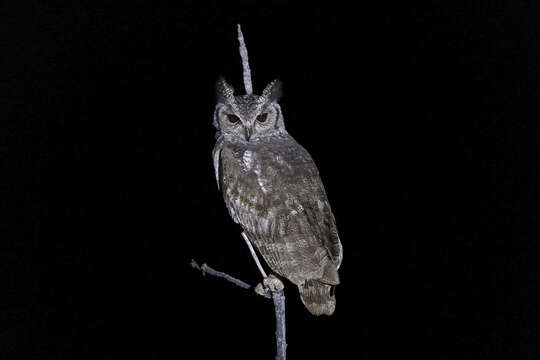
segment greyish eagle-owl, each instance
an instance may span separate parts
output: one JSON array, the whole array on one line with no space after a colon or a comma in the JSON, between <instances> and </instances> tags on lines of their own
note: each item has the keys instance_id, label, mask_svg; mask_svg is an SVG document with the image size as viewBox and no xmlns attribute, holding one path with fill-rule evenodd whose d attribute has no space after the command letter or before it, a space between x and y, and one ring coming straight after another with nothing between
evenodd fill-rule
<instances>
[{"instance_id":1,"label":"greyish eagle-owl","mask_svg":"<svg viewBox=\"0 0 540 360\"><path fill-rule=\"evenodd\" d=\"M284 118L278 101L281 95L281 84L277 79L268 84L260 96L252 94L246 85L246 95L234 95L234 88L221 78L216 84L217 102L214 114L217 141L213 151L213 160L217 183L222 192L225 203L232 219L242 227L249 240L257 249L273 272L289 280L298 287L302 302L313 315L331 315L336 307L335 288L340 282L338 271L344 256L334 217L315 163L307 151L291 137L284 127Z\"/></svg>"}]
</instances>

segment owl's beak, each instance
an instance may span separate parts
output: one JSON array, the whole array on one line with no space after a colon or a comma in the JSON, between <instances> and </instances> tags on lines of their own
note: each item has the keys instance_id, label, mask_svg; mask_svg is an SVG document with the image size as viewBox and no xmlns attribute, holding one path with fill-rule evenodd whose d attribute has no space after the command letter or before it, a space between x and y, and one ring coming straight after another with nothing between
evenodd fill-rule
<instances>
[{"instance_id":1,"label":"owl's beak","mask_svg":"<svg viewBox=\"0 0 540 360\"><path fill-rule=\"evenodd\" d=\"M246 126L244 127L245 131L245 137L246 141L249 141L252 134L252 128L250 126Z\"/></svg>"}]
</instances>

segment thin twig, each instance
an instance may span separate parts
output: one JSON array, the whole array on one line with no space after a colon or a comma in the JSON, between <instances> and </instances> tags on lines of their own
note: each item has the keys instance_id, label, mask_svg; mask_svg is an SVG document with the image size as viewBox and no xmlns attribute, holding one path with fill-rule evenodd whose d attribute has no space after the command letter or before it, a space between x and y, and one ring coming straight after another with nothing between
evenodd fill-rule
<instances>
[{"instance_id":1,"label":"thin twig","mask_svg":"<svg viewBox=\"0 0 540 360\"><path fill-rule=\"evenodd\" d=\"M245 241L248 246L252 256L263 278L267 278L267 275L264 270L258 258L250 241L244 231L241 234Z\"/></svg>"},{"instance_id":2,"label":"thin twig","mask_svg":"<svg viewBox=\"0 0 540 360\"><path fill-rule=\"evenodd\" d=\"M218 277L223 278L236 285L243 288L248 289L252 288L252 286L246 283L227 274L216 270L212 268L205 263L200 266L198 264L195 260L191 259L191 266L196 269L202 271L203 275L208 274ZM260 293L256 292L256 294L260 295L266 298L270 299L272 297L267 293Z\"/></svg>"},{"instance_id":3,"label":"thin twig","mask_svg":"<svg viewBox=\"0 0 540 360\"><path fill-rule=\"evenodd\" d=\"M248 284L227 274L213 269L205 263L200 266L198 265L196 261L192 259L191 264L192 267L202 271L203 275L207 273L214 276L223 278L233 283L238 286L246 289L250 289L251 285Z\"/></svg>"},{"instance_id":4,"label":"thin twig","mask_svg":"<svg viewBox=\"0 0 540 360\"><path fill-rule=\"evenodd\" d=\"M251 72L249 64L248 54L247 49L244 38L242 33L240 24L237 25L238 35L239 46L240 54L242 59L243 71L243 77L246 94L250 95L253 93L251 76Z\"/></svg>"}]
</instances>

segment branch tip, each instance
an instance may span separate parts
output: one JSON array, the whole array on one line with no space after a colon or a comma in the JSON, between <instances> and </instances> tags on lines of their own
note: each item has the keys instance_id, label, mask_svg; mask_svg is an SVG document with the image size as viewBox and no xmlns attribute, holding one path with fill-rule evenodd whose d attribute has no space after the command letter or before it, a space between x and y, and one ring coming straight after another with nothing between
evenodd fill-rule
<instances>
[{"instance_id":1,"label":"branch tip","mask_svg":"<svg viewBox=\"0 0 540 360\"><path fill-rule=\"evenodd\" d=\"M237 24L237 28L239 45L239 49L242 60L243 72L243 77L244 85L246 92L246 94L251 95L253 92L251 76L251 70L249 64L248 53L247 49L241 28L241 24Z\"/></svg>"}]
</instances>

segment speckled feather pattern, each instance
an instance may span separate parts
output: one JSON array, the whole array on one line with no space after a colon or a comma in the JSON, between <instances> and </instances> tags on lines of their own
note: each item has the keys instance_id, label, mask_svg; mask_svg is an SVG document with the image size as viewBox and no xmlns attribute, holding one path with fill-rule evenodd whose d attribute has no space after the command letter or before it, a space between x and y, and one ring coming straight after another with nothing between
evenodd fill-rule
<instances>
[{"instance_id":1,"label":"speckled feather pattern","mask_svg":"<svg viewBox=\"0 0 540 360\"><path fill-rule=\"evenodd\" d=\"M339 239L334 218L316 167L310 155L288 133L253 142L221 140L217 145L220 156L220 177L225 202L233 220L241 225L271 268L280 275L299 285L308 279L323 279L325 268L329 266L337 267L340 255ZM337 279L325 279L330 283L338 284Z\"/></svg>"},{"instance_id":2,"label":"speckled feather pattern","mask_svg":"<svg viewBox=\"0 0 540 360\"><path fill-rule=\"evenodd\" d=\"M290 136L284 127L280 108L276 101L279 96L280 83L274 80L263 92L263 96L251 95L233 96L232 87L225 83L218 83L218 104L216 108L214 123L217 129L217 141L213 153L217 181L232 219L239 224L273 271L298 286L302 300L310 312L316 315L333 313L335 306L334 288L339 282L338 270L342 257L342 249L335 222L317 167L308 152ZM269 120L261 124L257 123L257 115L267 111ZM228 122L231 113L241 120L234 123ZM246 128L254 129L252 139L247 138Z\"/></svg>"}]
</instances>

